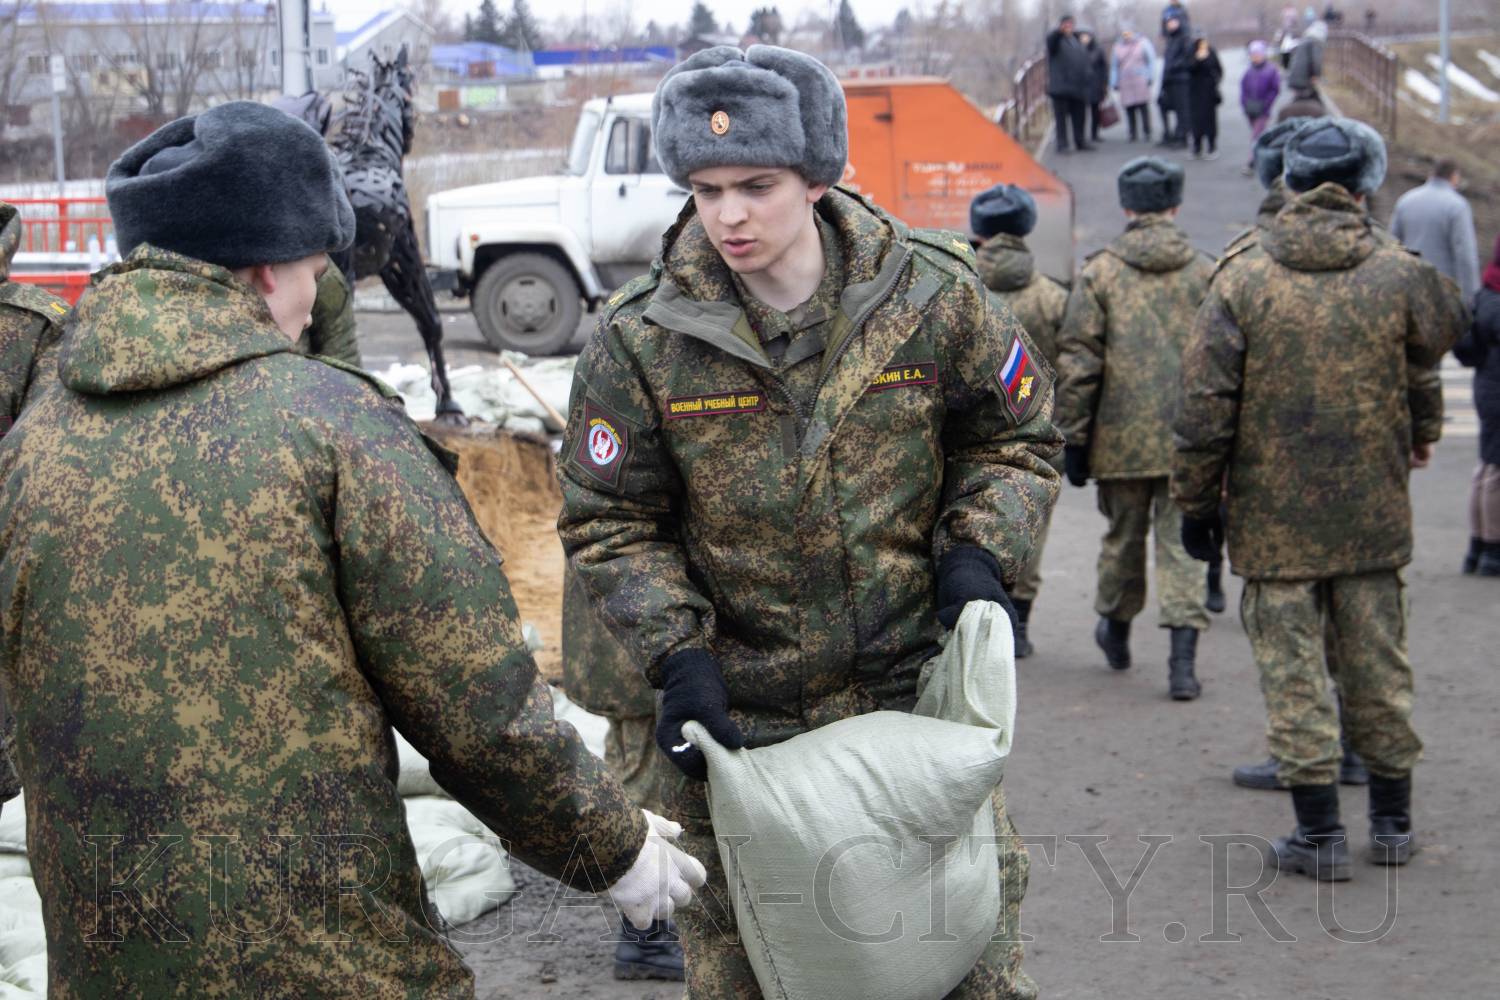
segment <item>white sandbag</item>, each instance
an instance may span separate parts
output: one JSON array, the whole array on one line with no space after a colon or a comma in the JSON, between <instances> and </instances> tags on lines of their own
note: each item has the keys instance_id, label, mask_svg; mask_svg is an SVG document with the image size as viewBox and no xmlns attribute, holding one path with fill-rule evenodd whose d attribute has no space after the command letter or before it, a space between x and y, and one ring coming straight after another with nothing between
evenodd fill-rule
<instances>
[{"instance_id":1,"label":"white sandbag","mask_svg":"<svg viewBox=\"0 0 1500 1000\"><path fill-rule=\"evenodd\" d=\"M0 806L0 852L25 853L27 849L26 836L25 803L25 794L23 790L14 798Z\"/></svg>"},{"instance_id":2,"label":"white sandbag","mask_svg":"<svg viewBox=\"0 0 1500 1000\"><path fill-rule=\"evenodd\" d=\"M769 747L731 752L715 744L700 725L690 722L683 731L706 754L709 805L740 933L763 994L773 1000L938 1000L971 970L996 930L1001 902L991 795L1000 782L1011 743L1015 708L1014 644L1008 617L998 605L972 603L965 609L943 652L925 666L917 713L878 712L841 721Z\"/></svg>"},{"instance_id":3,"label":"white sandbag","mask_svg":"<svg viewBox=\"0 0 1500 1000\"><path fill-rule=\"evenodd\" d=\"M46 945L41 912L41 902L31 876L0 878L0 1000L44 997L47 983L47 964Z\"/></svg>"},{"instance_id":4,"label":"white sandbag","mask_svg":"<svg viewBox=\"0 0 1500 1000\"><path fill-rule=\"evenodd\" d=\"M402 797L423 796L447 797L447 793L441 788L431 776L428 760L408 742L401 733L393 729L397 751L399 769L397 783L397 791Z\"/></svg>"},{"instance_id":5,"label":"white sandbag","mask_svg":"<svg viewBox=\"0 0 1500 1000\"><path fill-rule=\"evenodd\" d=\"M471 813L449 798L415 797L404 800L407 823L430 897L447 922L454 925L463 924L510 900L516 890L509 868L509 859L498 838Z\"/></svg>"}]
</instances>

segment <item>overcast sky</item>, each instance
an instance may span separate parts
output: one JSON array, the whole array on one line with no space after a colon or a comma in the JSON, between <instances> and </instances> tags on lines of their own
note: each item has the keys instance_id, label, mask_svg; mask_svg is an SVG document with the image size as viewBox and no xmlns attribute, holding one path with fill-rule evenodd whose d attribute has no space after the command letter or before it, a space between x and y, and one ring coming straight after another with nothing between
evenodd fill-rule
<instances>
[{"instance_id":1,"label":"overcast sky","mask_svg":"<svg viewBox=\"0 0 1500 1000\"><path fill-rule=\"evenodd\" d=\"M615 0L529 0L532 11L545 24L558 16L579 17L587 10L590 19L606 17L627 6L639 26L652 19L663 25L686 23L694 0ZM729 19L739 31L748 26L750 13L761 6L776 6L789 25L795 23L803 10L814 9L827 16L837 9L837 0L830 4L824 0L705 0L720 24ZM862 26L874 27L890 24L901 7L935 6L931 0L852 0L854 11ZM326 0L326 6L335 13L338 28L342 30L358 26L379 8L368 0ZM446 0L445 5L460 23L464 13L476 11L480 0ZM495 0L502 13L510 11L511 0Z\"/></svg>"}]
</instances>

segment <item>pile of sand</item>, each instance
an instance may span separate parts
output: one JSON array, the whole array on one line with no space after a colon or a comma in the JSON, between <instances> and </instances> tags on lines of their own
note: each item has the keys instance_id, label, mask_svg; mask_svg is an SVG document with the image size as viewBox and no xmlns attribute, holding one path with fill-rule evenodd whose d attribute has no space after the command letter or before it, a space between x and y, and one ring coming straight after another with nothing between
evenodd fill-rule
<instances>
[{"instance_id":1,"label":"pile of sand","mask_svg":"<svg viewBox=\"0 0 1500 1000\"><path fill-rule=\"evenodd\" d=\"M561 682L561 609L564 557L555 526L562 502L551 449L544 439L526 437L491 428L452 430L428 424L424 430L460 456L458 482L474 510L479 525L504 558L504 568L523 622L532 624L539 632L545 647L535 655L540 672L549 682Z\"/></svg>"}]
</instances>

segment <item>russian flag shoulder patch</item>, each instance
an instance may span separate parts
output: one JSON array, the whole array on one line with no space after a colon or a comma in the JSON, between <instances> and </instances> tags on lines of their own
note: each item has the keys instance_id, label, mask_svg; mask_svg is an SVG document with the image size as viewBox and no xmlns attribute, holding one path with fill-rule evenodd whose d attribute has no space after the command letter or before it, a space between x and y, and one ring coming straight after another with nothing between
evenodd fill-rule
<instances>
[{"instance_id":1,"label":"russian flag shoulder patch","mask_svg":"<svg viewBox=\"0 0 1500 1000\"><path fill-rule=\"evenodd\" d=\"M995 377L1012 415L1018 423L1024 421L1041 395L1043 375L1036 367L1022 338L1018 336L1013 340L1005 361L996 372Z\"/></svg>"}]
</instances>

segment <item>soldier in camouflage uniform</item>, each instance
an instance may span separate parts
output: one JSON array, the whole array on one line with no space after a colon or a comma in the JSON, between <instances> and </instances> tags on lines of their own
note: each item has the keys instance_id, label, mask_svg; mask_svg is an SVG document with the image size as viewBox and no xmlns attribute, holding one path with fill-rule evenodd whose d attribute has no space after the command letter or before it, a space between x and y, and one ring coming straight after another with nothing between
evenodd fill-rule
<instances>
[{"instance_id":1,"label":"soldier in camouflage uniform","mask_svg":"<svg viewBox=\"0 0 1500 1000\"><path fill-rule=\"evenodd\" d=\"M1277 215L1289 199L1283 176L1283 152L1285 145L1297 131L1316 119L1294 116L1284 120L1266 130L1255 143L1252 153L1256 177L1266 192L1258 208L1255 225L1233 238L1223 251L1226 257L1256 241L1270 231ZM1232 774L1234 784L1248 788L1285 791L1290 788L1278 777L1279 764L1272 755L1262 762L1234 767ZM1346 785L1364 785L1368 783L1368 773L1349 740L1347 728L1343 723L1342 704L1335 687L1334 700L1340 716L1340 732L1343 756L1340 766L1339 783ZM1329 618L1325 657L1337 658L1339 645L1332 631L1332 618ZM1381 240L1399 243L1370 215L1371 235ZM1222 547L1216 559L1210 561L1210 577L1215 576L1222 561ZM1337 677L1337 668L1330 670L1330 677Z\"/></svg>"},{"instance_id":2,"label":"soldier in camouflage uniform","mask_svg":"<svg viewBox=\"0 0 1500 1000\"><path fill-rule=\"evenodd\" d=\"M361 368L362 362L357 341L352 292L345 276L338 267L329 265L318 278L317 295L311 314L311 323L295 346L299 353L330 357L352 367Z\"/></svg>"},{"instance_id":3,"label":"soldier in camouflage uniform","mask_svg":"<svg viewBox=\"0 0 1500 1000\"><path fill-rule=\"evenodd\" d=\"M1228 544L1234 572L1246 578L1241 614L1257 662L1268 711L1268 741L1293 798L1297 830L1274 843L1271 860L1282 868L1324 879L1348 879L1351 871L1338 805L1339 727L1325 684L1325 626L1331 619L1338 655L1326 661L1336 675L1351 740L1370 770L1371 861L1403 865L1414 848L1410 812L1411 773L1422 746L1411 725L1412 677L1406 645L1406 593L1400 570L1412 557L1409 466L1425 464L1443 423L1441 389L1424 377L1461 333L1467 318L1455 287L1414 256L1373 236L1362 202L1384 175L1384 145L1378 134L1357 122L1324 118L1296 132L1285 148L1285 180L1293 198L1265 233L1222 260L1184 356L1182 409L1177 422L1173 493L1184 512L1183 537L1186 548L1201 559L1223 534L1218 501L1227 474Z\"/></svg>"},{"instance_id":4,"label":"soldier in camouflage uniform","mask_svg":"<svg viewBox=\"0 0 1500 1000\"><path fill-rule=\"evenodd\" d=\"M610 726L605 738L605 763L635 804L653 812L663 812L656 744L656 695L629 653L599 619L573 566L565 568L562 614L562 662L564 687L570 699L588 711L606 718ZM681 981L684 973L683 953L675 926L671 920L658 921L640 931L623 921L613 960L613 976L618 979L661 979Z\"/></svg>"},{"instance_id":5,"label":"soldier in camouflage uniform","mask_svg":"<svg viewBox=\"0 0 1500 1000\"><path fill-rule=\"evenodd\" d=\"M1153 532L1161 627L1170 628L1169 693L1174 700L1195 700L1202 690L1195 674L1197 635L1209 626L1199 568L1180 547L1180 515L1170 499L1168 485L1172 457L1171 422L1177 406L1181 350L1214 268L1209 258L1193 248L1174 220L1183 193L1183 168L1152 156L1127 162L1118 175L1119 198L1130 222L1121 236L1088 259L1071 292L1060 338L1058 425L1066 438L1065 463L1069 482L1083 488L1091 475L1098 481L1098 506L1109 522L1098 562L1096 641L1113 669L1130 667L1130 621L1143 609L1146 595L1146 542Z\"/></svg>"},{"instance_id":6,"label":"soldier in camouflage uniform","mask_svg":"<svg viewBox=\"0 0 1500 1000\"><path fill-rule=\"evenodd\" d=\"M828 69L801 53L759 45L708 49L679 64L658 87L652 134L666 173L694 192L649 273L615 293L577 365L561 468L563 542L597 609L661 692L657 743L673 766L663 788L669 813L686 824L685 842L710 870L710 891L679 916L693 1000L761 995L736 930L705 796L706 762L680 734L683 722L696 719L725 747L764 746L857 714L913 706L919 670L969 600L1007 602L1005 586L1018 580L1057 491L1051 383L1012 317L989 304L968 243L958 234L911 231L836 183L845 167L847 137L842 90ZM1015 928L1029 860L1014 837L1001 842L1006 905L998 936L953 995L961 997L1035 997ZM1013 831L997 791L999 829Z\"/></svg>"},{"instance_id":7,"label":"soldier in camouflage uniform","mask_svg":"<svg viewBox=\"0 0 1500 1000\"><path fill-rule=\"evenodd\" d=\"M1058 361L1057 340L1067 301L1067 291L1061 284L1038 272L1024 238L1035 227L1037 216L1035 201L1027 191L1013 185L1000 184L978 195L970 206L970 229L982 242L977 253L979 273L993 300L1008 308L1022 325L1050 375ZM1029 561L1010 592L1018 620L1015 639L1016 658L1025 658L1035 651L1028 634L1030 613L1041 584L1040 568L1051 515L1042 524ZM1061 461L1052 459L1053 468L1061 474Z\"/></svg>"},{"instance_id":8,"label":"soldier in camouflage uniform","mask_svg":"<svg viewBox=\"0 0 1500 1000\"><path fill-rule=\"evenodd\" d=\"M352 370L290 352L309 315L324 254L352 240L354 220L326 146L307 126L256 103L232 102L162 127L112 165L106 188L125 260L102 272L74 315L58 361L61 386L38 397L0 447L0 610L6 635L0 677L19 724L18 766L28 793L29 857L44 905L50 996L234 996L252 989L259 996L473 997L473 978L429 906L398 793L392 723L430 760L434 777L529 863L583 890L603 888L640 923L665 914L702 876L660 838L674 826L633 807L570 727L557 725L522 638L505 578L437 448L419 434L391 390ZM181 212L159 212L170 189Z\"/></svg>"},{"instance_id":9,"label":"soldier in camouflage uniform","mask_svg":"<svg viewBox=\"0 0 1500 1000\"><path fill-rule=\"evenodd\" d=\"M35 286L9 281L11 262L20 245L22 226L18 210L10 204L0 202L0 398L0 439L4 438L19 417L28 394L41 383L47 382L46 367L38 362L52 354L61 336L68 309L66 302ZM2 692L0 692L0 805L15 797L22 789L13 764L14 722Z\"/></svg>"}]
</instances>

